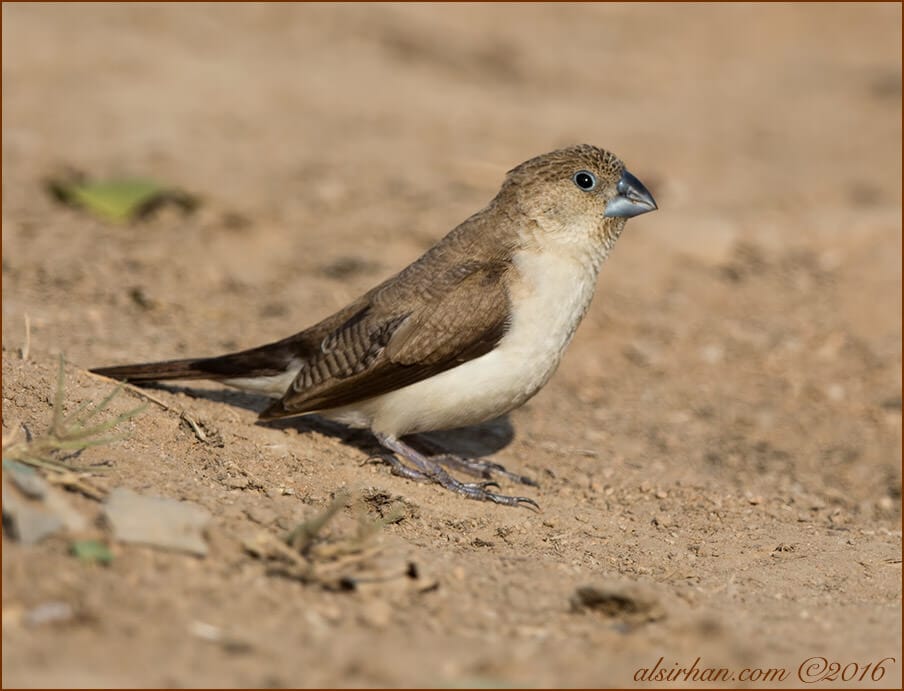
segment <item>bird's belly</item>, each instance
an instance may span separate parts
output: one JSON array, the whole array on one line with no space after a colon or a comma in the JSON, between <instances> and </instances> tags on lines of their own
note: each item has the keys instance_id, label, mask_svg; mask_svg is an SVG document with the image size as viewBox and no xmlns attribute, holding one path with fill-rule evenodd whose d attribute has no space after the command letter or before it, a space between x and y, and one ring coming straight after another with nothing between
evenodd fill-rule
<instances>
[{"instance_id":1,"label":"bird's belly","mask_svg":"<svg viewBox=\"0 0 904 691\"><path fill-rule=\"evenodd\" d=\"M494 350L482 356L422 381L345 408L324 412L330 417L355 426L370 426L374 431L399 436L412 433L465 426L482 422L510 411L527 401L547 382L559 364L563 353L592 298L598 266L597 262L576 263L570 260L532 256L519 258L519 268L526 280L521 294L514 296L511 324L506 334Z\"/></svg>"},{"instance_id":2,"label":"bird's belly","mask_svg":"<svg viewBox=\"0 0 904 691\"><path fill-rule=\"evenodd\" d=\"M371 418L370 425L374 431L400 436L417 432L452 428L476 424L503 414L521 405L537 392L549 378L559 361L558 355L541 359L525 359L519 354L497 349L481 357L422 381L378 397L357 406Z\"/></svg>"}]
</instances>

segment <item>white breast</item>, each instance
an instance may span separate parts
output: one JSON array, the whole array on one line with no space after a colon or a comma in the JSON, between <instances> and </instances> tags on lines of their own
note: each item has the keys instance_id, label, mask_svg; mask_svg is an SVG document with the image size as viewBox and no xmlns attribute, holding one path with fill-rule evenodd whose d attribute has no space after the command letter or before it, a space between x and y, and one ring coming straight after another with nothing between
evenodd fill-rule
<instances>
[{"instance_id":1,"label":"white breast","mask_svg":"<svg viewBox=\"0 0 904 691\"><path fill-rule=\"evenodd\" d=\"M523 404L545 384L553 373L591 301L604 251L597 252L519 252L514 259L520 279L511 296L513 312L509 329L496 348L487 354L431 378L343 409L324 411L325 415L356 426L369 426L375 431L398 436L417 432L451 428L479 423L505 413Z\"/></svg>"}]
</instances>

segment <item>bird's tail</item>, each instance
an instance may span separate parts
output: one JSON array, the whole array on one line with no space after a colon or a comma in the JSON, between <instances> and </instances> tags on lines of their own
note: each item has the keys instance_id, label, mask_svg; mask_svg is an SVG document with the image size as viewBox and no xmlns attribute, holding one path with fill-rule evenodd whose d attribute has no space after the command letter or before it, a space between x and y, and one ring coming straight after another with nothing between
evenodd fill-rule
<instances>
[{"instance_id":1,"label":"bird's tail","mask_svg":"<svg viewBox=\"0 0 904 691\"><path fill-rule=\"evenodd\" d=\"M147 382L151 381L200 379L223 380L263 377L283 374L290 368L298 355L299 339L295 336L278 342L242 351L216 357L185 359L133 364L92 369L93 373L112 378L132 382Z\"/></svg>"},{"instance_id":2,"label":"bird's tail","mask_svg":"<svg viewBox=\"0 0 904 691\"><path fill-rule=\"evenodd\" d=\"M133 364L92 369L93 373L119 380L134 382L183 379L198 379L215 378L210 371L203 366L205 359L183 359L177 360Z\"/></svg>"}]
</instances>

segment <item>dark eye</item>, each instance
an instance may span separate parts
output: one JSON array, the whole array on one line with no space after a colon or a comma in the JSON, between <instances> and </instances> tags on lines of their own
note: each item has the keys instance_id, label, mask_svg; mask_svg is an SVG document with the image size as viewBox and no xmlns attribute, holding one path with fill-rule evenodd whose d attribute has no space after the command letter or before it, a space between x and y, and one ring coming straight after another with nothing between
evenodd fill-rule
<instances>
[{"instance_id":1,"label":"dark eye","mask_svg":"<svg viewBox=\"0 0 904 691\"><path fill-rule=\"evenodd\" d=\"M574 183L580 188L585 191L590 191L596 186L597 182L596 177L587 170L577 171L573 177Z\"/></svg>"}]
</instances>

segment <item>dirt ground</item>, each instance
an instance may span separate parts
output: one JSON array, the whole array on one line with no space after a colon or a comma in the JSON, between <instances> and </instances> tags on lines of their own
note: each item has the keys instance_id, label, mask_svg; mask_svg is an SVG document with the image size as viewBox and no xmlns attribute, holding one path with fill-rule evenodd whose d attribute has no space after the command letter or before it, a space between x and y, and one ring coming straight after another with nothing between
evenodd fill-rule
<instances>
[{"instance_id":1,"label":"dirt ground","mask_svg":"<svg viewBox=\"0 0 904 691\"><path fill-rule=\"evenodd\" d=\"M590 142L615 151L656 196L660 211L632 220L602 272L596 297L557 374L540 394L505 419L433 437L452 449L490 457L541 482L525 491L542 506L541 513L474 502L391 475L387 466L367 460L378 449L371 436L312 418L256 425L266 400L204 384L149 389L160 402L119 427L126 439L86 450L73 463L94 468L93 485L194 502L211 512L205 558L113 541L99 502L72 491L65 498L91 522L83 536L60 534L30 546L3 535L3 686L683 686L694 680L638 681L644 669L708 668L786 670L783 686L805 685L797 670L810 657L809 687L901 686L901 6L885 5L365 5L40 5L3 3L3 433L48 426L59 353L66 357L65 409L103 398L113 384L86 371L93 366L225 352L286 336L328 314L409 262L493 196L507 169L531 156L571 143ZM362 497L326 527L327 544L350 543L357 521L392 515L347 565L378 576L344 591L301 580L246 550L246 541L280 535L324 510L343 489ZM148 175L198 194L203 204L192 216L166 209L143 223L110 225L50 199L43 181L67 165L95 176ZM113 564L100 566L70 556L71 541L87 535L111 545ZM827 664L875 666L885 657L883 679L845 682ZM145 402L128 390L112 402L110 416ZM582 586L601 596L602 604L574 605ZM183 410L201 425L201 436L179 417ZM724 686L770 686L729 677Z\"/></svg>"}]
</instances>

